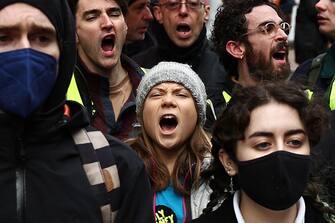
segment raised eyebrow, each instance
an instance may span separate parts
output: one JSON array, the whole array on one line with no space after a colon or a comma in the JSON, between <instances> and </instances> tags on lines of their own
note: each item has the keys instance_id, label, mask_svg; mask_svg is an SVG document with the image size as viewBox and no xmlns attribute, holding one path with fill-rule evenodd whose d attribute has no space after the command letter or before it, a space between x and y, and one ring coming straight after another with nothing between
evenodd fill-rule
<instances>
[{"instance_id":1,"label":"raised eyebrow","mask_svg":"<svg viewBox=\"0 0 335 223\"><path fill-rule=\"evenodd\" d=\"M306 135L306 132L302 129L294 129L290 130L284 133L284 135L285 137L297 134L301 134Z\"/></svg>"},{"instance_id":2,"label":"raised eyebrow","mask_svg":"<svg viewBox=\"0 0 335 223\"><path fill-rule=\"evenodd\" d=\"M271 132L260 131L256 132L255 132L247 137L248 139L256 137L272 137L275 135Z\"/></svg>"}]
</instances>

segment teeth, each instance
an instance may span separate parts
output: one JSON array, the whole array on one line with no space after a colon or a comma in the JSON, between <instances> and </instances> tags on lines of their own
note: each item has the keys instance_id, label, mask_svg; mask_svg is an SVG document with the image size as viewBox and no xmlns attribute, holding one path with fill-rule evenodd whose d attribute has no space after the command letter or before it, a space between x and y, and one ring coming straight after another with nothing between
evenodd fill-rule
<instances>
[{"instance_id":1,"label":"teeth","mask_svg":"<svg viewBox=\"0 0 335 223\"><path fill-rule=\"evenodd\" d=\"M163 115L162 118L171 119L175 118L175 116L171 115Z\"/></svg>"}]
</instances>

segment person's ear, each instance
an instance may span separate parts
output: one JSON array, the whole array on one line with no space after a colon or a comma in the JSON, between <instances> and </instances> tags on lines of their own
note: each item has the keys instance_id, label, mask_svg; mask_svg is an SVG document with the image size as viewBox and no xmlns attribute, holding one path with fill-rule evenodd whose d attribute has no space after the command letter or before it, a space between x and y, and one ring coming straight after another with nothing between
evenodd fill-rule
<instances>
[{"instance_id":1,"label":"person's ear","mask_svg":"<svg viewBox=\"0 0 335 223\"><path fill-rule=\"evenodd\" d=\"M237 174L238 172L238 168L234 161L231 159L224 149L220 149L219 152L219 159L224 168L229 176L233 176Z\"/></svg>"},{"instance_id":2,"label":"person's ear","mask_svg":"<svg viewBox=\"0 0 335 223\"><path fill-rule=\"evenodd\" d=\"M153 9L153 14L158 23L162 24L163 22L163 17L162 13L161 8L160 6L154 6Z\"/></svg>"},{"instance_id":3,"label":"person's ear","mask_svg":"<svg viewBox=\"0 0 335 223\"><path fill-rule=\"evenodd\" d=\"M241 85L239 78L239 76L235 75L233 76L231 76L231 81L236 84L239 85Z\"/></svg>"},{"instance_id":4,"label":"person's ear","mask_svg":"<svg viewBox=\"0 0 335 223\"><path fill-rule=\"evenodd\" d=\"M77 32L75 32L76 43L78 46L79 42L79 38Z\"/></svg>"},{"instance_id":5,"label":"person's ear","mask_svg":"<svg viewBox=\"0 0 335 223\"><path fill-rule=\"evenodd\" d=\"M244 58L245 52L245 45L242 43L237 41L233 41L231 40L227 42L226 47L226 51L234 57L234 58L242 60Z\"/></svg>"},{"instance_id":6,"label":"person's ear","mask_svg":"<svg viewBox=\"0 0 335 223\"><path fill-rule=\"evenodd\" d=\"M210 5L209 4L205 4L204 7L204 22L207 23L209 19L210 9Z\"/></svg>"}]
</instances>

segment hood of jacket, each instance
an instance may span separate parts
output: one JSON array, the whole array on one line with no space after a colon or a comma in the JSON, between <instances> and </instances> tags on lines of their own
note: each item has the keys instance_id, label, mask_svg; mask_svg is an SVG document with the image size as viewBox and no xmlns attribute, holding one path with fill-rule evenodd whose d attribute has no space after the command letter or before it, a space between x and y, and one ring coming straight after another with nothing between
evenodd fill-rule
<instances>
[{"instance_id":1,"label":"hood of jacket","mask_svg":"<svg viewBox=\"0 0 335 223\"><path fill-rule=\"evenodd\" d=\"M20 122L22 126L23 131L38 135L47 130L52 132L63 118L64 105L66 94L71 78L75 63L76 57L75 28L74 18L69 8L66 0L0 0L0 10L9 5L17 3L25 3L38 9L45 14L56 29L58 43L60 51L60 56L58 62L58 70L57 79L50 94L44 102L40 105L38 109L25 120L21 120L9 114L0 114L3 116L16 122Z\"/></svg>"},{"instance_id":2,"label":"hood of jacket","mask_svg":"<svg viewBox=\"0 0 335 223\"><path fill-rule=\"evenodd\" d=\"M58 63L59 66L58 71L58 77L53 89L46 100L41 108L38 112L43 112L41 113L49 112L59 105L64 103L66 93L68 86L70 82L71 76L75 63L76 55L75 32L74 18L67 4L66 0L0 0L0 10L9 5L16 3L25 3L37 8L45 14L49 19L56 29L59 47L60 49L60 57Z\"/></svg>"}]
</instances>

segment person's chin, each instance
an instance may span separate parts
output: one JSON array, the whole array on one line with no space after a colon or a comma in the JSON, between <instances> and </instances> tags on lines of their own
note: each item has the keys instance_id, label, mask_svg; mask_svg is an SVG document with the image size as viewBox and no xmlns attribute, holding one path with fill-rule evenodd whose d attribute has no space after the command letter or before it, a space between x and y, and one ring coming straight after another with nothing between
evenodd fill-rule
<instances>
[{"instance_id":1,"label":"person's chin","mask_svg":"<svg viewBox=\"0 0 335 223\"><path fill-rule=\"evenodd\" d=\"M193 42L191 39L178 39L175 41L174 42L177 46L181 48L185 48L189 47L193 44L194 40Z\"/></svg>"}]
</instances>

